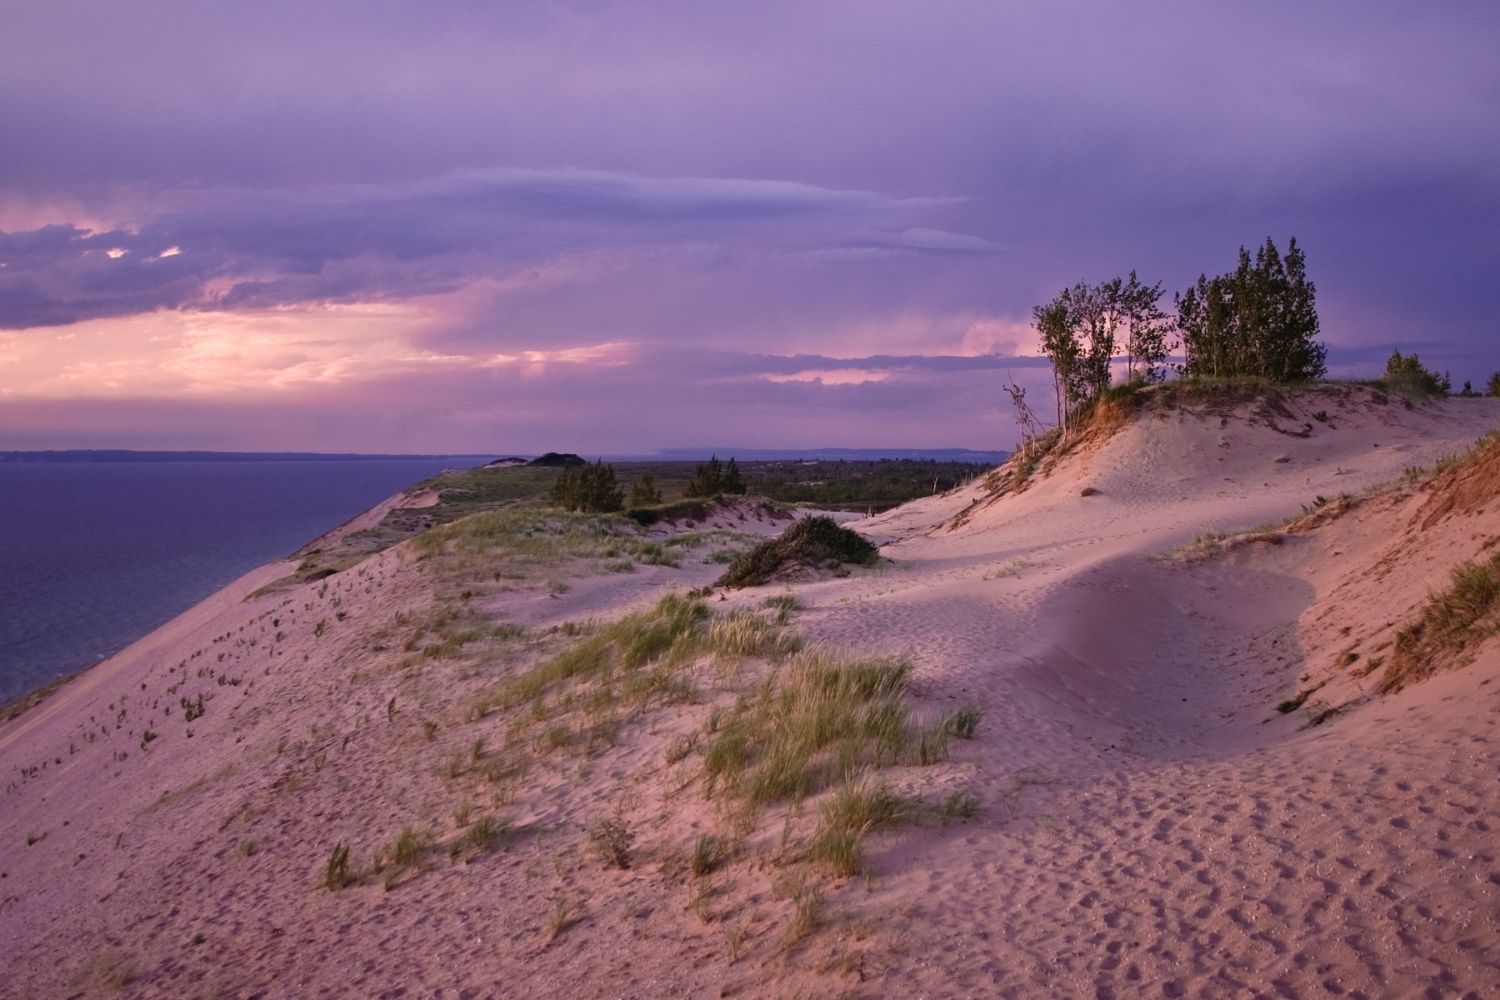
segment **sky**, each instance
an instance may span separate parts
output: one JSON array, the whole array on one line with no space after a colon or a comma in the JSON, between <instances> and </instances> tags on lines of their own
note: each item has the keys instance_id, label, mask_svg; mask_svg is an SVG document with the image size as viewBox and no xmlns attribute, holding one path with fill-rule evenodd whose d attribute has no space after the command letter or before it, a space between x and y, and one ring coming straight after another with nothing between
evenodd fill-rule
<instances>
[{"instance_id":1,"label":"sky","mask_svg":"<svg viewBox=\"0 0 1500 1000\"><path fill-rule=\"evenodd\" d=\"M1375 376L1394 347L1479 385L1500 367L1500 6L1489 2L1058 2L807 0L726 5L682 2L301 0L222 5L195 0L5 0L0 69L0 447L621 454L666 447L1010 447L1017 435L1002 384L1013 378L1051 409L1030 311L1066 285L1136 272L1172 292L1233 266L1237 248L1295 236L1306 254L1334 376Z\"/></svg>"}]
</instances>

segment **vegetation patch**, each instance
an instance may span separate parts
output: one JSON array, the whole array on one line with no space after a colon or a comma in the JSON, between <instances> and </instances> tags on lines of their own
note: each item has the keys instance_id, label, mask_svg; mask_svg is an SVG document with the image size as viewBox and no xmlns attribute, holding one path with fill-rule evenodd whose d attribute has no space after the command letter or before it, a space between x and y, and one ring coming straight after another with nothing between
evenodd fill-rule
<instances>
[{"instance_id":1,"label":"vegetation patch","mask_svg":"<svg viewBox=\"0 0 1500 1000\"><path fill-rule=\"evenodd\" d=\"M906 805L887 786L865 778L850 781L836 791L823 807L820 824L816 832L809 852L812 860L829 866L839 877L851 877L862 871L862 844L867 834L880 827L893 824L903 817Z\"/></svg>"},{"instance_id":2,"label":"vegetation patch","mask_svg":"<svg viewBox=\"0 0 1500 1000\"><path fill-rule=\"evenodd\" d=\"M1434 674L1443 667L1465 665L1472 657L1471 651L1480 641L1500 633L1500 552L1485 561L1468 562L1453 570L1449 588L1431 597L1416 619L1397 633L1394 652L1379 684L1380 693L1392 693Z\"/></svg>"},{"instance_id":3,"label":"vegetation patch","mask_svg":"<svg viewBox=\"0 0 1500 1000\"><path fill-rule=\"evenodd\" d=\"M822 653L804 652L792 658L785 667L739 699L732 710L714 712L707 722L704 744L705 792L711 796L723 793L754 807L781 800L798 800L832 786L863 769L903 763L935 763L946 757L945 723L929 729L913 724L905 698L911 665L902 660L845 660Z\"/></svg>"},{"instance_id":4,"label":"vegetation patch","mask_svg":"<svg viewBox=\"0 0 1500 1000\"><path fill-rule=\"evenodd\" d=\"M737 557L718 580L716 586L734 588L754 586L766 583L778 574L797 567L838 567L847 564L871 566L878 560L878 549L866 539L825 516L811 516L799 520L776 538L762 543Z\"/></svg>"}]
</instances>

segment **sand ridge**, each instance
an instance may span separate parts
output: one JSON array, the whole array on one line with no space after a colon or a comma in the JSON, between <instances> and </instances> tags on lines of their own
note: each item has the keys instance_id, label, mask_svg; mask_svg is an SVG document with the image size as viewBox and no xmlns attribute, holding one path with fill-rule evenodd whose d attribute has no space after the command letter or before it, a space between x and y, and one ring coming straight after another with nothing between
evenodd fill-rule
<instances>
[{"instance_id":1,"label":"sand ridge","mask_svg":"<svg viewBox=\"0 0 1500 1000\"><path fill-rule=\"evenodd\" d=\"M499 648L488 663L399 670L401 639L455 587L408 543L322 582L241 604L255 581L200 606L1 732L0 927L21 946L8 968L21 995L108 994L111 961L135 973L123 995L756 996L808 994L967 996L1483 995L1500 977L1496 653L1388 699L1367 699L1321 727L1275 711L1344 626L1392 616L1426 592L1427 575L1385 584L1391 608L1345 590L1380 553L1381 527L1425 498L1381 502L1305 541L1190 563L1160 556L1206 530L1231 531L1293 514L1315 497L1359 492L1464 447L1500 419L1492 400L1451 400L1410 409L1366 390L1293 396L1274 410L1147 408L1108 440L952 528L953 516L983 498L980 484L857 523L889 557L877 570L797 584L800 633L822 647L910 655L920 711L979 704L981 730L943 765L896 775L901 790L930 797L967 790L981 803L973 821L901 827L873 838L869 877L828 883L829 925L791 955L772 948L784 911L758 870L722 879L703 903L660 862L607 873L579 856L584 822L617 808L639 829L638 850L658 861L716 818L691 792L690 765L662 765L661 748L689 722L664 716L581 768L538 761L510 787L506 817L521 834L501 852L432 868L386 892L374 883L332 894L316 883L330 844L345 836L366 856L410 819L451 811L459 786L438 771L473 742L451 692L516 667ZM478 598L490 618L538 631L648 606L663 589L707 584L720 567L687 560L626 573L572 572L561 587L521 580ZM176 705L204 693L207 710L188 727L175 720L142 745L143 698ZM1431 537L1434 579L1494 514L1481 505L1465 525ZM579 906L580 922L554 941L546 928L559 901ZM735 521L713 527L764 535L780 525ZM714 607L752 607L765 592L740 592ZM737 959L726 941L737 930L748 940ZM443 721L434 743L422 735L429 718ZM486 758L506 736L486 729Z\"/></svg>"}]
</instances>

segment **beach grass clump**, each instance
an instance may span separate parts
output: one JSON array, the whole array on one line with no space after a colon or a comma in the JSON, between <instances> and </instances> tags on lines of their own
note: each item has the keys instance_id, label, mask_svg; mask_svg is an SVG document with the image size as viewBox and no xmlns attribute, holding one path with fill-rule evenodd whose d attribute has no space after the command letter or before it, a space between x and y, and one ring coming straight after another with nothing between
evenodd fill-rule
<instances>
[{"instance_id":1,"label":"beach grass clump","mask_svg":"<svg viewBox=\"0 0 1500 1000\"><path fill-rule=\"evenodd\" d=\"M809 854L812 861L827 864L838 877L852 877L862 870L863 840L873 830L899 821L905 813L905 803L886 786L866 778L856 777L845 782L823 806L820 823L814 835Z\"/></svg>"},{"instance_id":2,"label":"beach grass clump","mask_svg":"<svg viewBox=\"0 0 1500 1000\"><path fill-rule=\"evenodd\" d=\"M795 522L778 537L761 543L736 557L716 582L717 587L740 588L763 584L785 570L800 567L822 568L852 565L872 566L878 559L878 549L860 535L839 525L831 518L824 516L809 516Z\"/></svg>"},{"instance_id":3,"label":"beach grass clump","mask_svg":"<svg viewBox=\"0 0 1500 1000\"><path fill-rule=\"evenodd\" d=\"M944 721L943 728L950 735L957 738L967 740L973 739L982 715L981 711L976 705L966 704L947 716Z\"/></svg>"},{"instance_id":4,"label":"beach grass clump","mask_svg":"<svg viewBox=\"0 0 1500 1000\"><path fill-rule=\"evenodd\" d=\"M904 699L911 668L905 660L848 660L817 652L804 652L793 656L786 666L740 698L731 710L711 713L705 735L705 790L710 796L722 791L755 807L779 800L797 800L833 785L838 778L864 766L881 766L901 762L932 732L913 725Z\"/></svg>"},{"instance_id":5,"label":"beach grass clump","mask_svg":"<svg viewBox=\"0 0 1500 1000\"><path fill-rule=\"evenodd\" d=\"M470 823L456 842L457 849L461 851L467 850L475 854L482 854L494 849L506 832L506 826L492 815L486 815Z\"/></svg>"},{"instance_id":6,"label":"beach grass clump","mask_svg":"<svg viewBox=\"0 0 1500 1000\"><path fill-rule=\"evenodd\" d=\"M563 897L557 897L548 919L548 942L553 941L582 920L582 915L577 905Z\"/></svg>"},{"instance_id":7,"label":"beach grass clump","mask_svg":"<svg viewBox=\"0 0 1500 1000\"><path fill-rule=\"evenodd\" d=\"M700 633L709 613L705 603L670 593L649 611L633 614L601 627L579 643L517 676L486 700L485 712L496 706L509 707L534 701L564 681L592 679L610 680L618 672L632 673L649 664L681 665L700 651Z\"/></svg>"},{"instance_id":8,"label":"beach grass clump","mask_svg":"<svg viewBox=\"0 0 1500 1000\"><path fill-rule=\"evenodd\" d=\"M689 863L690 869L695 877L703 877L709 875L725 861L729 853L729 845L721 838L706 834L698 837L695 842Z\"/></svg>"},{"instance_id":9,"label":"beach grass clump","mask_svg":"<svg viewBox=\"0 0 1500 1000\"><path fill-rule=\"evenodd\" d=\"M139 974L137 962L130 954L122 950L111 948L92 955L81 964L71 979L72 986L103 992L119 992L135 981Z\"/></svg>"},{"instance_id":10,"label":"beach grass clump","mask_svg":"<svg viewBox=\"0 0 1500 1000\"><path fill-rule=\"evenodd\" d=\"M1500 632L1500 552L1486 560L1467 562L1454 569L1447 589L1430 597L1416 619L1397 632L1394 652L1378 686L1381 693L1392 693L1429 676L1445 665L1461 663L1466 652L1480 641Z\"/></svg>"},{"instance_id":11,"label":"beach grass clump","mask_svg":"<svg viewBox=\"0 0 1500 1000\"><path fill-rule=\"evenodd\" d=\"M790 621L793 614L804 609L805 605L799 598L790 593L768 596L762 603L762 607L776 613L776 624L785 625Z\"/></svg>"},{"instance_id":12,"label":"beach grass clump","mask_svg":"<svg viewBox=\"0 0 1500 1000\"><path fill-rule=\"evenodd\" d=\"M356 878L350 864L350 846L346 843L341 842L335 845L325 866L323 877L323 885L331 891L337 891L350 885Z\"/></svg>"},{"instance_id":13,"label":"beach grass clump","mask_svg":"<svg viewBox=\"0 0 1500 1000\"><path fill-rule=\"evenodd\" d=\"M419 865L431 846L431 840L426 836L408 825L401 831L386 851L386 858L397 868L410 868Z\"/></svg>"},{"instance_id":14,"label":"beach grass clump","mask_svg":"<svg viewBox=\"0 0 1500 1000\"><path fill-rule=\"evenodd\" d=\"M937 806L936 813L945 825L959 819L971 819L977 816L980 803L977 795L969 790L961 790L952 793Z\"/></svg>"},{"instance_id":15,"label":"beach grass clump","mask_svg":"<svg viewBox=\"0 0 1500 1000\"><path fill-rule=\"evenodd\" d=\"M800 648L800 640L779 628L780 620L774 622L747 609L739 609L711 622L704 637L704 645L708 651L723 657L755 657L764 656L778 658L789 655Z\"/></svg>"}]
</instances>

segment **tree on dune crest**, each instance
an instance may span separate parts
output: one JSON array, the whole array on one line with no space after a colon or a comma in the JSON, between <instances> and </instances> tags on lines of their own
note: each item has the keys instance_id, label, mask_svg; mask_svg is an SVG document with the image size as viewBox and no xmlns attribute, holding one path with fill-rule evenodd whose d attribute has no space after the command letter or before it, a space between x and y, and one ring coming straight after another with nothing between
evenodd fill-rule
<instances>
[{"instance_id":1,"label":"tree on dune crest","mask_svg":"<svg viewBox=\"0 0 1500 1000\"><path fill-rule=\"evenodd\" d=\"M1109 388L1112 380L1111 364L1122 348L1130 382L1156 382L1166 377L1165 363L1169 350L1167 317L1157 305L1163 293L1161 284L1143 285L1133 269L1127 278L1115 278L1095 286L1082 281L1061 291L1055 299L1032 310L1034 323L1041 340L1042 350L1052 363L1059 424L1067 432L1075 412L1091 405Z\"/></svg>"},{"instance_id":2,"label":"tree on dune crest","mask_svg":"<svg viewBox=\"0 0 1500 1000\"><path fill-rule=\"evenodd\" d=\"M1183 376L1220 378L1255 377L1275 382L1313 381L1326 376L1326 348L1316 340L1320 328L1315 305L1315 285L1306 278L1305 256L1292 237L1284 257L1269 236L1252 261L1249 252L1241 246L1236 270L1213 278L1201 274L1194 286L1176 296L1177 324L1186 357L1182 369Z\"/></svg>"},{"instance_id":3,"label":"tree on dune crest","mask_svg":"<svg viewBox=\"0 0 1500 1000\"><path fill-rule=\"evenodd\" d=\"M1174 297L1177 313L1171 320L1158 306L1163 286L1142 284L1135 271L1094 286L1083 281L1063 290L1051 301L1033 308L1033 321L1042 350L1051 363L1057 406L1057 423L1064 439L1110 387L1114 360L1123 357L1128 385L1151 383L1165 379L1173 329L1180 335L1185 360L1176 369L1186 378L1257 378L1278 383L1318 380L1326 376L1326 348L1316 339L1319 331L1314 284L1307 278L1305 255L1292 237L1284 256L1270 237L1254 256L1241 246L1235 271L1211 278L1202 274L1194 285ZM1491 390L1500 389L1498 372Z\"/></svg>"}]
</instances>

